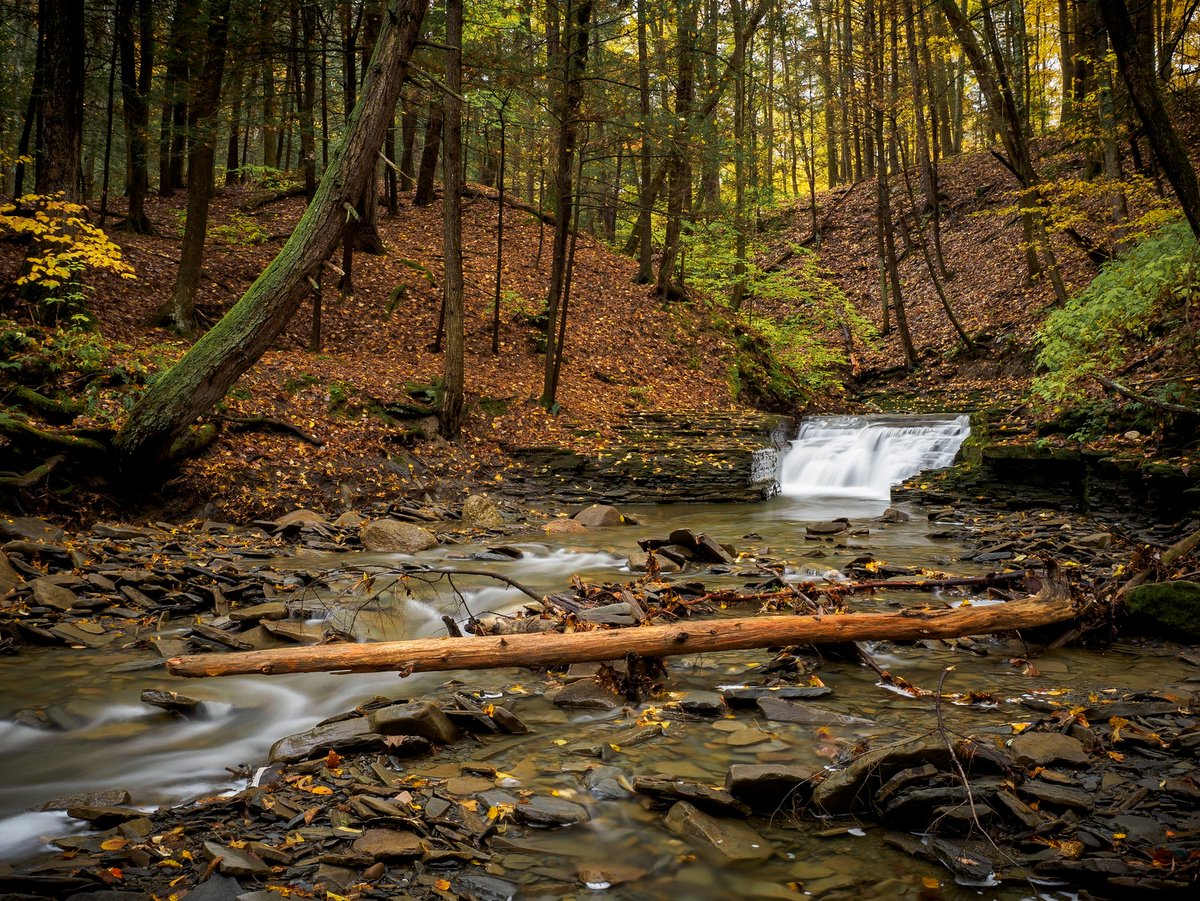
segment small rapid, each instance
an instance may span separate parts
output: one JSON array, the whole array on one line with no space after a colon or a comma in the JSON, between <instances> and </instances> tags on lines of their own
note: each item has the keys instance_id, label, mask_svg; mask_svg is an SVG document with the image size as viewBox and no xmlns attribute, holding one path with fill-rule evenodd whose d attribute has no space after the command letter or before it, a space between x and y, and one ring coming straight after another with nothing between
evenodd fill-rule
<instances>
[{"instance_id":1,"label":"small rapid","mask_svg":"<svg viewBox=\"0 0 1200 901\"><path fill-rule=\"evenodd\" d=\"M936 415L923 417L853 416L827 416L806 418L781 463L779 477L781 495L794 498L833 497L888 502L891 488L920 472L950 466L970 430L970 421L967 415Z\"/></svg>"}]
</instances>

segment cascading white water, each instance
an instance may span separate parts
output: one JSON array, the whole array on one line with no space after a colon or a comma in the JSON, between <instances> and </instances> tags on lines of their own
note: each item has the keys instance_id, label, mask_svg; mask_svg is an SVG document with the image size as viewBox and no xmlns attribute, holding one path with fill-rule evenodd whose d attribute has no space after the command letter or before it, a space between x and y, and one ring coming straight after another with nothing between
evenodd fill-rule
<instances>
[{"instance_id":1,"label":"cascading white water","mask_svg":"<svg viewBox=\"0 0 1200 901\"><path fill-rule=\"evenodd\" d=\"M891 487L920 472L950 465L970 430L969 417L965 415L907 417L887 416L834 416L806 418L781 463L779 481L781 495L795 497L848 497L888 500Z\"/></svg>"}]
</instances>

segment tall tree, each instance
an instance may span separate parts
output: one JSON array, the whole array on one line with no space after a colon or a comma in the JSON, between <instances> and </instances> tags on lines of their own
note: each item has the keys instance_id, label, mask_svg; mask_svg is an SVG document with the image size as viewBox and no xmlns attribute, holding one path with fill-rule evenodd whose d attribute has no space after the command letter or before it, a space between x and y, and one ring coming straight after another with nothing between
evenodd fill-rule
<instances>
[{"instance_id":1,"label":"tall tree","mask_svg":"<svg viewBox=\"0 0 1200 901\"><path fill-rule=\"evenodd\" d=\"M35 189L38 194L63 192L67 199L78 202L82 199L82 152L84 109L84 63L86 55L84 0L38 0L39 37L43 48L42 63L43 83L36 102L38 132L35 160Z\"/></svg>"},{"instance_id":2,"label":"tall tree","mask_svg":"<svg viewBox=\"0 0 1200 901\"><path fill-rule=\"evenodd\" d=\"M310 289L308 278L317 272L339 241L343 230L345 205L359 196L374 165L403 84L410 57L419 37L427 0L391 0L361 98L341 139L331 150L329 167L325 170L314 198L278 255L234 307L140 398L115 440L122 472L131 480L141 479L169 459L171 447L193 421L220 399L241 374L251 367L278 336Z\"/></svg>"},{"instance_id":3,"label":"tall tree","mask_svg":"<svg viewBox=\"0 0 1200 901\"><path fill-rule=\"evenodd\" d=\"M446 0L446 40L445 63L446 94L443 129L443 200L444 250L443 300L445 315L446 343L443 370L443 390L440 430L444 438L457 439L461 431L464 407L464 292L462 260L461 190L462 186L462 68L463 0Z\"/></svg>"},{"instance_id":4,"label":"tall tree","mask_svg":"<svg viewBox=\"0 0 1200 901\"><path fill-rule=\"evenodd\" d=\"M153 3L149 0L117 0L116 37L119 53L127 158L127 179L128 213L125 227L137 234L148 234L154 231L145 210L145 201L148 190L149 125L149 98L154 62ZM134 33L134 7L137 11L138 33Z\"/></svg>"},{"instance_id":5,"label":"tall tree","mask_svg":"<svg viewBox=\"0 0 1200 901\"><path fill-rule=\"evenodd\" d=\"M179 265L171 297L157 315L160 323L181 334L191 334L195 328L195 302L202 270L209 209L213 190L217 121L228 40L230 0L214 0L210 8L203 54L197 61L201 73L191 105L191 113L196 119L191 136L188 163L188 205Z\"/></svg>"},{"instance_id":6,"label":"tall tree","mask_svg":"<svg viewBox=\"0 0 1200 901\"><path fill-rule=\"evenodd\" d=\"M1121 73L1132 102L1156 156L1175 192L1185 215L1195 234L1200 238L1200 185L1187 152L1168 114L1156 81L1153 59L1145 53L1137 38L1138 33L1124 0L1097 0Z\"/></svg>"}]
</instances>

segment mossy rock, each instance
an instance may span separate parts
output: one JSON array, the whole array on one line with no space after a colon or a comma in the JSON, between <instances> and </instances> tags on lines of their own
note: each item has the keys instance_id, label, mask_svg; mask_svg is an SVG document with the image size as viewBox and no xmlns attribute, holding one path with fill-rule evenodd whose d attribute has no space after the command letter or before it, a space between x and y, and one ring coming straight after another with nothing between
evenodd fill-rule
<instances>
[{"instance_id":1,"label":"mossy rock","mask_svg":"<svg viewBox=\"0 0 1200 901\"><path fill-rule=\"evenodd\" d=\"M1130 613L1136 623L1149 631L1181 640L1200 641L1200 583L1180 580L1140 585L1128 594L1126 603Z\"/></svg>"}]
</instances>

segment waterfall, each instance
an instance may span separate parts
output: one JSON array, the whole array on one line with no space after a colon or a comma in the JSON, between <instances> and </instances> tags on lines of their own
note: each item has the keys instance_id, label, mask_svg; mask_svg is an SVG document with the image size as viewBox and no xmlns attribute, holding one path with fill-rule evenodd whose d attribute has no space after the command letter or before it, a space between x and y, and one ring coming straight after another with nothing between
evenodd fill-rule
<instances>
[{"instance_id":1,"label":"waterfall","mask_svg":"<svg viewBox=\"0 0 1200 901\"><path fill-rule=\"evenodd\" d=\"M849 497L888 500L891 487L922 471L951 466L961 444L969 434L969 417L965 415L930 415L926 416L833 416L804 418L797 437L781 462L779 479L781 495L796 497Z\"/></svg>"}]
</instances>

